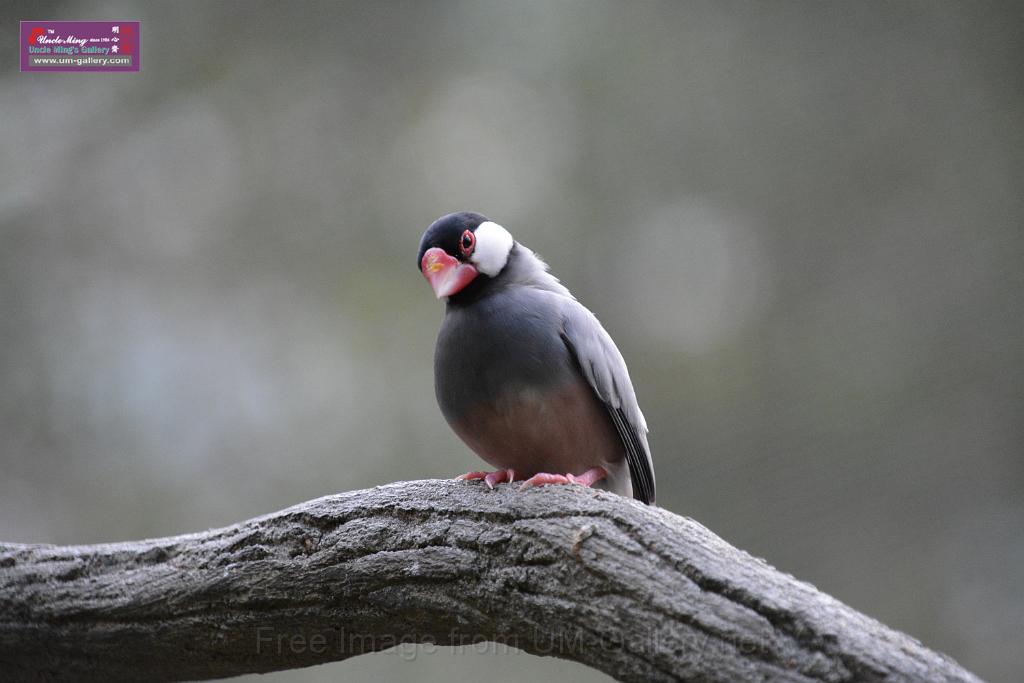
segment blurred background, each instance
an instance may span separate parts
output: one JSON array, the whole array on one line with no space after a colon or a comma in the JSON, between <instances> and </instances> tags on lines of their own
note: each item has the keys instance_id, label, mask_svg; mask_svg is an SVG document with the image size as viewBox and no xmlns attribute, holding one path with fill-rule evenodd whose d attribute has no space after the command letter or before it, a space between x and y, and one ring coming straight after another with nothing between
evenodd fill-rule
<instances>
[{"instance_id":1,"label":"blurred background","mask_svg":"<svg viewBox=\"0 0 1024 683\"><path fill-rule=\"evenodd\" d=\"M224 525L322 495L404 479L451 477L478 464L446 426L434 402L431 362L442 309L414 266L419 235L437 215L462 209L484 212L537 252L608 328L626 357L650 427L662 506L701 521L725 539L941 651L989 680L1016 680L1024 616L1024 215L1024 45L1020 4L933 2L620 3L598 2L131 3L111 2L4 2L0 40L0 407L0 540L86 544L174 534ZM385 680L608 680L577 664L517 653L404 650L270 677L279 681ZM18 74L17 21L23 19L141 19L142 71L137 74Z\"/></svg>"}]
</instances>

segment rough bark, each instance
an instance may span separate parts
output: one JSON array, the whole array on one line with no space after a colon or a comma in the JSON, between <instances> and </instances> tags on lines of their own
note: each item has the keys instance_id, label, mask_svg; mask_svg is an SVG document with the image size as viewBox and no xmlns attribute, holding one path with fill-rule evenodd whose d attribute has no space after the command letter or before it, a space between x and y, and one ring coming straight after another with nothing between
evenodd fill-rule
<instances>
[{"instance_id":1,"label":"rough bark","mask_svg":"<svg viewBox=\"0 0 1024 683\"><path fill-rule=\"evenodd\" d=\"M326 497L226 528L170 538L87 546L0 545L0 677L7 680L205 679L307 666L388 648L400 643L468 644L485 640L511 644L528 652L574 659L625 681L978 681L953 661L729 545L695 521L604 492L572 486L550 486L521 493L504 484L491 491L478 482L413 481Z\"/></svg>"}]
</instances>

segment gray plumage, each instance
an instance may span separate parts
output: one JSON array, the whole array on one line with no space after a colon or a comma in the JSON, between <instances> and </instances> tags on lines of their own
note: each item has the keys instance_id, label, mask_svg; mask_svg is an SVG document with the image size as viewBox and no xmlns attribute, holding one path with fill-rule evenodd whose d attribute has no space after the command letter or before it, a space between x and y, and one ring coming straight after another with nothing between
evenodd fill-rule
<instances>
[{"instance_id":1,"label":"gray plumage","mask_svg":"<svg viewBox=\"0 0 1024 683\"><path fill-rule=\"evenodd\" d=\"M435 353L435 392L443 414L458 436L495 468L511 468L524 477L540 471L577 474L597 465L608 471L604 488L654 504L655 482L644 417L641 413L623 357L596 317L570 294L531 250L515 242L503 270L470 296L449 298Z\"/></svg>"}]
</instances>

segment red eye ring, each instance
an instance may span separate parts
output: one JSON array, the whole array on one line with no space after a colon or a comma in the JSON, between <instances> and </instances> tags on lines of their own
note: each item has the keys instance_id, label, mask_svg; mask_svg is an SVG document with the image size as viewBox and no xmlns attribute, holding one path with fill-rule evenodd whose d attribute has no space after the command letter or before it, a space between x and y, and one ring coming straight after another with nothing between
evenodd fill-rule
<instances>
[{"instance_id":1,"label":"red eye ring","mask_svg":"<svg viewBox=\"0 0 1024 683\"><path fill-rule=\"evenodd\" d=\"M472 254L475 247L475 235L472 231L467 229L463 233L459 242L459 251L465 258Z\"/></svg>"}]
</instances>

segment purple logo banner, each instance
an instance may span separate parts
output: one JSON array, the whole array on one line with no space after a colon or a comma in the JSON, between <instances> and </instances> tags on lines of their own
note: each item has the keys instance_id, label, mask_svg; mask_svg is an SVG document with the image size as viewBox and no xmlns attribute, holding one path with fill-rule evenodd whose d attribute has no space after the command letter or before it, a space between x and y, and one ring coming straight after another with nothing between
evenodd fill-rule
<instances>
[{"instance_id":1,"label":"purple logo banner","mask_svg":"<svg viewBox=\"0 0 1024 683\"><path fill-rule=\"evenodd\" d=\"M56 71L61 72L94 71L135 72L140 71L140 21L20 21L20 71Z\"/></svg>"}]
</instances>

